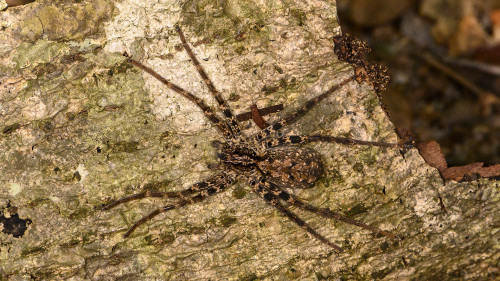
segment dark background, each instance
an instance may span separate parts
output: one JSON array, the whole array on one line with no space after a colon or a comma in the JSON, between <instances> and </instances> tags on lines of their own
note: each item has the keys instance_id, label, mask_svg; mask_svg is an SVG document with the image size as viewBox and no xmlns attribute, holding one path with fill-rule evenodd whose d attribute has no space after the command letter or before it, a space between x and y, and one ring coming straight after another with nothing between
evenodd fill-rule
<instances>
[{"instance_id":1,"label":"dark background","mask_svg":"<svg viewBox=\"0 0 500 281\"><path fill-rule=\"evenodd\" d=\"M408 129L413 133L417 142L436 140L440 145L449 166L465 165L475 162L483 162L487 165L500 164L500 0L377 0L337 0L340 20L343 31L367 41L372 49L367 59L386 65L392 78L386 91L382 95L382 101L387 107L390 118L396 127Z\"/></svg>"}]
</instances>

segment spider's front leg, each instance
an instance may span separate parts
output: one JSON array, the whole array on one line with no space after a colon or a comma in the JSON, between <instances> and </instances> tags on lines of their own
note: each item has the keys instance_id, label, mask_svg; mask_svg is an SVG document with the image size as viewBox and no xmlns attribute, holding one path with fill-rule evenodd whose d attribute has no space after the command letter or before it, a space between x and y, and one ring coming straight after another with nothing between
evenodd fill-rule
<instances>
[{"instance_id":1,"label":"spider's front leg","mask_svg":"<svg viewBox=\"0 0 500 281\"><path fill-rule=\"evenodd\" d=\"M263 148L267 148L290 144L303 144L320 141L354 145L365 145L383 147L399 147L407 150L413 146L413 142L411 139L398 143L393 143L369 141L338 137L317 135L313 136L291 136L275 138L270 138L273 132L279 131L285 126L293 123L304 115L317 104L342 87L355 79L355 76L351 76L340 83L331 87L330 89L318 96L309 100L293 113L278 121L270 125L253 136L251 137L258 143L260 143Z\"/></svg>"},{"instance_id":2,"label":"spider's front leg","mask_svg":"<svg viewBox=\"0 0 500 281\"><path fill-rule=\"evenodd\" d=\"M270 125L264 129L252 136L254 140L260 143L268 137L274 132L281 130L284 126L289 125L293 123L300 118L312 108L317 104L342 87L346 85L354 80L355 76L351 76L340 83L331 87L330 89L318 96L309 100L302 106L298 110L282 119Z\"/></svg>"},{"instance_id":3,"label":"spider's front leg","mask_svg":"<svg viewBox=\"0 0 500 281\"><path fill-rule=\"evenodd\" d=\"M233 140L235 140L240 136L241 130L240 126L236 118L232 112L226 101L222 98L221 94L217 91L214 85L199 62L186 40L184 35L179 25L176 25L175 28L178 33L182 43L183 48L185 49L203 80L209 89L212 95L216 100L219 105L220 110L221 110L225 117L229 122L229 126L233 134Z\"/></svg>"}]
</instances>

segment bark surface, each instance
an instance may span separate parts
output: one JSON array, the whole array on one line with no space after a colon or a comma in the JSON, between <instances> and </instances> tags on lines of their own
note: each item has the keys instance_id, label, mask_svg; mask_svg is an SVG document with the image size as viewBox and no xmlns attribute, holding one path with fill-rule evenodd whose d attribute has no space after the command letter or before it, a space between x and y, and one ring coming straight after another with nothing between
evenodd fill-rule
<instances>
[{"instance_id":1,"label":"bark surface","mask_svg":"<svg viewBox=\"0 0 500 281\"><path fill-rule=\"evenodd\" d=\"M194 105L146 74L124 62L124 51L158 71L168 79L216 106L205 85L182 48L174 26L179 24L209 76L236 113L248 112L255 102L260 108L283 103L286 111L264 117L270 123L354 73L348 65L338 61L333 51L333 37L340 33L334 2L315 0L254 1L250 0L216 1L154 1L125 0L112 4L108 1L41 1L0 11L0 209L0 280L52 279L89 280L347 280L355 279L414 280L462 279L489 280L500 278L500 193L497 181L482 179L471 183L442 182L437 170L428 166L414 148L403 156L398 150L324 143L307 145L320 153L326 166L326 173L313 188L293 192L313 205L335 210L403 237L402 241L394 241L344 223L332 221L291 208L322 234L346 250L339 254L310 236L255 195L242 182L203 202L164 214L141 226L126 240L122 236L134 221L167 202L157 199L146 199L125 204L108 211L102 211L99 206L114 199L140 192L145 184L156 183L159 190L168 191L180 190L215 173L209 168L217 160L211 140L221 140L221 136ZM394 129L370 87L353 82L325 100L285 132L296 134L322 134L367 140L396 142ZM259 130L250 122L244 122L245 134Z\"/></svg>"}]
</instances>

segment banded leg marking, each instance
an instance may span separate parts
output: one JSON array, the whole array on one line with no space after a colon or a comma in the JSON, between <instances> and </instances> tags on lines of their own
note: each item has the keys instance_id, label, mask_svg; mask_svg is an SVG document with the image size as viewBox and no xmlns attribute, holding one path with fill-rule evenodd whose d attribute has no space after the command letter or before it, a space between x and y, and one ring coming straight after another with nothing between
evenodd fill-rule
<instances>
[{"instance_id":1,"label":"banded leg marking","mask_svg":"<svg viewBox=\"0 0 500 281\"><path fill-rule=\"evenodd\" d=\"M340 83L330 88L330 89L318 96L309 100L301 107L296 111L288 116L270 125L266 128L259 132L253 136L257 142L261 142L273 133L279 130L286 125L292 124L306 113L319 102L326 98L331 94L336 91L350 82L354 80L354 76L351 76Z\"/></svg>"},{"instance_id":2,"label":"banded leg marking","mask_svg":"<svg viewBox=\"0 0 500 281\"><path fill-rule=\"evenodd\" d=\"M333 211L327 208L319 208L304 202L295 196L286 192L277 186L273 184L269 184L265 186L268 191L278 198L295 206L299 208L313 213L318 214L324 217L329 218L340 221L366 229L371 231L371 232L380 234L389 237L393 239L399 239L399 237L391 233L350 218Z\"/></svg>"},{"instance_id":3,"label":"banded leg marking","mask_svg":"<svg viewBox=\"0 0 500 281\"><path fill-rule=\"evenodd\" d=\"M338 252L342 252L343 250L341 247L331 242L326 238L317 232L308 224L294 213L289 210L284 206L280 203L278 197L270 191L266 186L269 185L261 176L258 180L250 180L250 185L252 186L252 190L262 197L264 200L276 208L287 217L296 224L302 228L315 238L334 249L334 250Z\"/></svg>"},{"instance_id":4,"label":"banded leg marking","mask_svg":"<svg viewBox=\"0 0 500 281\"><path fill-rule=\"evenodd\" d=\"M174 26L180 37L183 46L186 51L191 59L196 68L198 72L209 89L212 95L216 100L221 110L224 115L229 121L229 125L233 133L233 137L239 136L241 132L240 126L236 118L227 104L215 87L196 57L188 44L182 31L179 25Z\"/></svg>"},{"instance_id":5,"label":"banded leg marking","mask_svg":"<svg viewBox=\"0 0 500 281\"><path fill-rule=\"evenodd\" d=\"M193 204L201 201L208 197L220 192L224 191L227 187L236 182L236 175L231 172L220 172L214 176L203 181L196 183L184 191L174 192L166 192L148 191L122 198L104 206L103 209L108 210L120 204L148 197L173 198L179 198L180 200L175 203L166 205L153 211L139 220L125 233L124 237L128 237L136 228L145 222L162 213L171 210L182 207L186 205ZM189 196L197 192L199 192L199 194L193 196Z\"/></svg>"},{"instance_id":6,"label":"banded leg marking","mask_svg":"<svg viewBox=\"0 0 500 281\"><path fill-rule=\"evenodd\" d=\"M266 148L268 148L290 144L306 144L312 142L327 142L343 144L348 145L365 145L390 148L391 147L402 147L405 143L393 143L370 141L359 140L353 139L340 137L326 136L317 135L309 136L301 136L293 135L291 136L287 136L275 138L268 138L264 143Z\"/></svg>"},{"instance_id":7,"label":"banded leg marking","mask_svg":"<svg viewBox=\"0 0 500 281\"><path fill-rule=\"evenodd\" d=\"M179 86L169 81L156 72L152 69L137 61L129 57L128 61L135 66L140 68L146 72L151 75L164 84L170 89L174 91L188 99L197 105L203 112L208 119L216 126L226 139L234 139L234 137L229 126L225 121L221 120L209 106L201 99L195 96L191 93L185 90Z\"/></svg>"}]
</instances>

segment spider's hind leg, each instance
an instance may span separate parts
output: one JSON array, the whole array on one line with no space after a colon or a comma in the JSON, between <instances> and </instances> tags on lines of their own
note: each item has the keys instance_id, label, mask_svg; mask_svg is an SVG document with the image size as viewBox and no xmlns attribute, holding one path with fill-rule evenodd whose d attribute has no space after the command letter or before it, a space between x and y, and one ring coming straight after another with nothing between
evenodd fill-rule
<instances>
[{"instance_id":1,"label":"spider's hind leg","mask_svg":"<svg viewBox=\"0 0 500 281\"><path fill-rule=\"evenodd\" d=\"M329 246L338 252L342 252L343 250L341 247L333 243L323 236L317 232L308 224L294 213L289 210L279 202L278 196L273 193L266 187L269 183L265 181L263 177L258 180L252 180L250 183L254 192L261 196L265 201L269 203L276 208L287 217L314 237L323 243Z\"/></svg>"},{"instance_id":2,"label":"spider's hind leg","mask_svg":"<svg viewBox=\"0 0 500 281\"><path fill-rule=\"evenodd\" d=\"M270 183L265 186L268 191L278 198L289 203L294 206L307 211L318 214L324 217L333 219L337 220L369 230L374 233L377 233L389 237L393 239L399 239L399 237L391 233L361 222L340 214L331 210L327 208L319 208L302 201L294 195L290 194L277 186Z\"/></svg>"},{"instance_id":3,"label":"spider's hind leg","mask_svg":"<svg viewBox=\"0 0 500 281\"><path fill-rule=\"evenodd\" d=\"M149 191L149 190L141 193L135 194L125 197L123 197L110 203L106 204L102 206L102 210L108 210L124 203L126 203L132 201L149 197L162 198L182 198L187 196L193 193L194 191L188 189L188 190L183 191L179 192L169 192Z\"/></svg>"},{"instance_id":4,"label":"spider's hind leg","mask_svg":"<svg viewBox=\"0 0 500 281\"><path fill-rule=\"evenodd\" d=\"M157 198L186 198L191 195L202 189L201 183L197 183L191 186L187 189L182 191L166 192L151 190L152 189L157 189L166 185L166 182L157 182L155 183L150 183L145 185L144 188L146 191L121 198L109 203L102 206L102 210L108 210L122 204L127 203L132 201L150 197Z\"/></svg>"},{"instance_id":5,"label":"spider's hind leg","mask_svg":"<svg viewBox=\"0 0 500 281\"><path fill-rule=\"evenodd\" d=\"M133 226L129 228L123 237L125 238L129 236L135 229L147 221L150 220L160 214L164 212L182 207L186 205L196 203L202 201L206 196L207 198L208 194L205 195L199 194L188 199L182 200L174 204L172 204L166 205L155 210L151 212L147 215L143 217L139 220L135 222Z\"/></svg>"}]
</instances>

